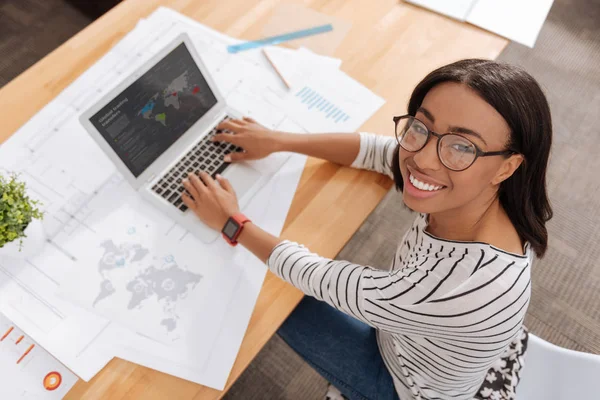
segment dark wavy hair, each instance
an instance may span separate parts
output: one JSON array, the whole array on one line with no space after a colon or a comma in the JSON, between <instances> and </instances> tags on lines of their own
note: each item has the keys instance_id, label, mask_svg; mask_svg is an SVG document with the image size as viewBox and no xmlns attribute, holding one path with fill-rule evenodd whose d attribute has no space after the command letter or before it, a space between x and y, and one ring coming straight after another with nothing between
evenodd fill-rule
<instances>
[{"instance_id":1,"label":"dark wavy hair","mask_svg":"<svg viewBox=\"0 0 600 400\"><path fill-rule=\"evenodd\" d=\"M416 86L409 100L408 113L415 116L427 93L436 85L446 82L461 83L474 90L504 118L510 128L510 138L505 147L522 155L525 159L512 176L501 183L498 192L498 196L500 203L514 225L522 240L529 242L536 255L541 258L546 253L548 242L548 233L545 224L553 215L546 188L546 173L552 141L552 126L550 109L543 91L533 77L523 70L513 65L483 59L466 59L439 68L430 73ZM399 154L397 150L394 157L393 168L395 183L398 190L402 190L403 182L398 163Z\"/></svg>"}]
</instances>

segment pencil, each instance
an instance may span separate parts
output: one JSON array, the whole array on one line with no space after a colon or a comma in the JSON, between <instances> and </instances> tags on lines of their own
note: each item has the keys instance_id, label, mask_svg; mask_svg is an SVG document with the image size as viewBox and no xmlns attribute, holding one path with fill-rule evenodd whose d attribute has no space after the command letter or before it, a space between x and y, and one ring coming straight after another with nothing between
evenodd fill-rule
<instances>
[{"instance_id":1,"label":"pencil","mask_svg":"<svg viewBox=\"0 0 600 400\"><path fill-rule=\"evenodd\" d=\"M290 84L284 77L279 70L275 64L264 49L262 49L262 51L266 58L283 82L287 87L289 89L291 89L291 85Z\"/></svg>"}]
</instances>

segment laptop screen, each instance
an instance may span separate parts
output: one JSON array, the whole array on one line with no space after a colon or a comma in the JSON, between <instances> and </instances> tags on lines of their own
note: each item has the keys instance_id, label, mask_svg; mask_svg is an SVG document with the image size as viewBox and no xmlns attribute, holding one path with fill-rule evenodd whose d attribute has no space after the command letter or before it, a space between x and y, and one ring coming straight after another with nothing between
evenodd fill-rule
<instances>
[{"instance_id":1,"label":"laptop screen","mask_svg":"<svg viewBox=\"0 0 600 400\"><path fill-rule=\"evenodd\" d=\"M182 43L138 79L124 90L89 120L101 134L136 178L216 104L217 100L184 43Z\"/></svg>"}]
</instances>

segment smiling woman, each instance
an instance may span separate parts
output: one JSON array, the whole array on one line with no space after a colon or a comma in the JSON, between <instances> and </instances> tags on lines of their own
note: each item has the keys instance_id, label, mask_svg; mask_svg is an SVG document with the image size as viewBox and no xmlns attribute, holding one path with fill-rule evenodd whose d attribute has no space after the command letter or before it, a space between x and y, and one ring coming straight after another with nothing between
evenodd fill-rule
<instances>
[{"instance_id":1,"label":"smiling woman","mask_svg":"<svg viewBox=\"0 0 600 400\"><path fill-rule=\"evenodd\" d=\"M419 124L426 130L434 127L441 132L453 132L472 140L473 146L467 153L474 164L476 160L472 153L482 150L507 157L478 160L476 167L458 173L434 164L429 173L447 182L450 189L434 202L414 203L410 198L415 196L414 185L408 185L404 200L408 206L422 212L430 212L431 208L435 210L439 220L448 217L453 219L462 214L471 221L463 224L464 232L447 232L452 236L474 240L479 232L481 236L490 236L481 229L477 230L471 227L477 222L481 228L484 222L476 219L485 217L480 210L487 207L488 213L499 206L509 219L520 239L519 249L526 242L530 243L537 255L541 257L546 252L548 238L545 223L553 216L546 190L546 172L552 139L552 125L548 103L537 82L527 73L513 66L485 60L463 60L432 72L415 88L409 102L408 114L424 121ZM430 165L417 162L428 162L427 148L411 156L411 148L403 144L408 135L403 140L397 136L402 150L395 153L396 159L392 162L395 182L398 189L403 191L405 178L419 177L408 173L408 167L427 169ZM443 148L442 138L438 137L437 149ZM427 147L437 146L429 141ZM502 241L501 236L494 239Z\"/></svg>"},{"instance_id":2,"label":"smiling woman","mask_svg":"<svg viewBox=\"0 0 600 400\"><path fill-rule=\"evenodd\" d=\"M463 60L431 72L413 91L406 115L394 118L396 138L365 133L301 135L270 131L249 118L225 122L218 128L232 132L215 135L215 140L233 143L245 150L226 156L232 161L262 158L276 151L293 151L345 165L380 172L393 178L407 206L420 213L400 242L388 271L324 258L296 243L283 241L260 229L241 214L231 185L221 176L215 181L208 174L192 175L186 184L185 204L210 226L222 230L230 244L240 243L266 262L271 271L308 294L280 329L278 334L316 370L341 390L328 392L328 398L373 399L431 399L514 398L527 336L522 326L530 297L530 270L534 255L544 255L548 240L545 224L552 215L546 192L546 173L552 134L549 106L541 89L530 75L516 67L485 60Z\"/></svg>"}]
</instances>

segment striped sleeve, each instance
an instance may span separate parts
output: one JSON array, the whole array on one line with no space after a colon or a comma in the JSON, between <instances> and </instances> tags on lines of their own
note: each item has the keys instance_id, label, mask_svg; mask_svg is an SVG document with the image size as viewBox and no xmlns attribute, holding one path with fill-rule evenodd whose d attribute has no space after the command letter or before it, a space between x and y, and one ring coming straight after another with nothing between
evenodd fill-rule
<instances>
[{"instance_id":1,"label":"striped sleeve","mask_svg":"<svg viewBox=\"0 0 600 400\"><path fill-rule=\"evenodd\" d=\"M301 290L307 295L326 302L335 308L358 319L370 324L364 313L363 304L361 282L366 271L372 270L372 268L358 265L343 261L338 261L325 258L311 252L303 246L289 241L283 241L274 248L267 261L267 265L272 272Z\"/></svg>"},{"instance_id":2,"label":"striped sleeve","mask_svg":"<svg viewBox=\"0 0 600 400\"><path fill-rule=\"evenodd\" d=\"M393 311L398 307L412 306L417 300L426 296L428 291L426 285L419 285L415 277L404 276L405 282L401 282L402 274L385 271L344 261L332 260L310 252L306 247L289 241L283 241L274 248L267 261L267 265L272 272L301 290L306 294L327 303L335 308L368 324L383 329L390 330L390 318L394 319L387 311ZM403 332L402 324L394 323L392 331ZM393 287L392 291L384 289Z\"/></svg>"},{"instance_id":3,"label":"striped sleeve","mask_svg":"<svg viewBox=\"0 0 600 400\"><path fill-rule=\"evenodd\" d=\"M383 136L370 133L360 132L360 149L358 154L351 166L355 168L375 171L389 176L393 179L392 167L391 169L395 148L396 150L396 140L392 137Z\"/></svg>"},{"instance_id":4,"label":"striped sleeve","mask_svg":"<svg viewBox=\"0 0 600 400\"><path fill-rule=\"evenodd\" d=\"M305 293L329 304L335 308L379 329L389 332L415 335L434 340L447 337L449 328L459 337L467 332L476 333L480 324L487 325L491 322L509 323L512 327L503 334L514 335L522 320L522 312L528 303L529 277L528 268L513 268L515 263L493 258L472 276L474 265L483 258L480 254L470 254L467 249L449 249L448 253L438 259L436 255L418 261L400 262L399 268L391 272L318 256L303 246L289 241L283 241L274 248L267 261L270 270Z\"/></svg>"}]
</instances>

